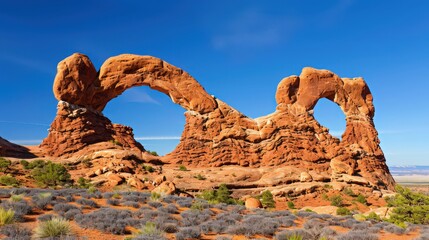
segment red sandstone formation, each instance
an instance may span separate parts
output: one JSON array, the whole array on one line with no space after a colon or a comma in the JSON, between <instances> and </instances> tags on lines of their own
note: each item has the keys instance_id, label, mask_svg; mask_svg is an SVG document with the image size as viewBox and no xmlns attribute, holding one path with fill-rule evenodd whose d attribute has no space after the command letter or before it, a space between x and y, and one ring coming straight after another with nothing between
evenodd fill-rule
<instances>
[{"instance_id":1,"label":"red sandstone formation","mask_svg":"<svg viewBox=\"0 0 429 240\"><path fill-rule=\"evenodd\" d=\"M341 78L329 71L310 68L304 68L300 76L287 77L279 83L276 95L277 107L274 113L255 119L248 118L222 101L208 94L201 85L186 72L159 59L150 56L122 55L110 58L101 67L98 74L88 57L81 54L74 54L59 63L54 85L54 93L59 102L57 116L51 126L50 133L41 146L49 155L69 157L76 151L96 143L113 140L128 148L143 150L142 146L134 140L131 129L113 124L101 113L108 102L129 88L144 85L165 93L176 103L185 108L186 123L180 142L174 151L160 159L167 163L206 167L211 166L234 165L255 167L264 166L292 166L301 170L301 181L334 181L353 182L384 189L392 189L394 182L386 165L373 122L374 110L371 92L362 78ZM329 134L328 129L322 126L314 119L313 109L320 98L326 98L336 103L345 113L347 125L341 141ZM319 177L320 173L329 173L330 179Z\"/></svg>"},{"instance_id":2,"label":"red sandstone formation","mask_svg":"<svg viewBox=\"0 0 429 240\"><path fill-rule=\"evenodd\" d=\"M0 157L7 157L26 158L30 158L35 157L27 148L10 142L0 137Z\"/></svg>"}]
</instances>

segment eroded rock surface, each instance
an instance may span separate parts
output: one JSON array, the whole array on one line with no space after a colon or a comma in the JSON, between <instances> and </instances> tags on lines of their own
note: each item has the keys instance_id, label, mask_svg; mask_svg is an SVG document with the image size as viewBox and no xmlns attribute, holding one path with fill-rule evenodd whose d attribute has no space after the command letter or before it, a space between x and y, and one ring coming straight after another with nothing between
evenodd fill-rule
<instances>
[{"instance_id":1,"label":"eroded rock surface","mask_svg":"<svg viewBox=\"0 0 429 240\"><path fill-rule=\"evenodd\" d=\"M123 147L145 150L134 140L131 129L124 127L117 127L102 115L102 111L108 102L129 88L144 85L164 93L185 109L186 122L180 142L174 151L160 159L167 163L203 167L216 167L226 165L234 165L254 167L265 166L293 167L296 171L297 181L308 182L322 182L327 181L350 182L376 188L392 189L394 182L388 170L373 121L374 111L370 90L362 78L342 78L327 70L320 70L305 67L300 75L285 78L278 84L276 96L277 106L274 113L255 119L249 118L220 100L208 94L201 85L186 72L157 58L127 54L109 58L101 67L98 73L87 56L75 53L58 64L58 71L54 83L54 94L59 101L57 117L52 124L49 135L41 145L50 155L72 157L74 152L99 142L118 141ZM328 129L320 125L313 116L313 109L320 98L326 98L338 104L346 116L346 128L341 141L329 134Z\"/></svg>"}]
</instances>

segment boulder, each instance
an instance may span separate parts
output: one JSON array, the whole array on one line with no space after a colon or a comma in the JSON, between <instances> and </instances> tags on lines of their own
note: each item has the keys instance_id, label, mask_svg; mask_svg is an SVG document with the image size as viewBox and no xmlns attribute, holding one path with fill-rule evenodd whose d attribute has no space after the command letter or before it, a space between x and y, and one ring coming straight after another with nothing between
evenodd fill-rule
<instances>
[{"instance_id":1,"label":"boulder","mask_svg":"<svg viewBox=\"0 0 429 240\"><path fill-rule=\"evenodd\" d=\"M158 186L151 191L157 193L159 194L162 195L171 195L175 193L176 191L176 187L174 183L170 181L167 181L163 182Z\"/></svg>"},{"instance_id":2,"label":"boulder","mask_svg":"<svg viewBox=\"0 0 429 240\"><path fill-rule=\"evenodd\" d=\"M262 204L260 200L252 197L245 199L245 205L246 209L249 209L262 208Z\"/></svg>"}]
</instances>

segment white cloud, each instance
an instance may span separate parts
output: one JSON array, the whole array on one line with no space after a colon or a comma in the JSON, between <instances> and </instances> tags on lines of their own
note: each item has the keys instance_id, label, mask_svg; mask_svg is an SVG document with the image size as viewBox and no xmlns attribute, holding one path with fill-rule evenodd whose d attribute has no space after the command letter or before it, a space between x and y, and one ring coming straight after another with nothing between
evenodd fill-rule
<instances>
[{"instance_id":1,"label":"white cloud","mask_svg":"<svg viewBox=\"0 0 429 240\"><path fill-rule=\"evenodd\" d=\"M146 103L152 103L160 105L160 103L155 99L150 96L150 95L140 88L132 88L130 89L129 89L122 94L122 99L127 102Z\"/></svg>"},{"instance_id":2,"label":"white cloud","mask_svg":"<svg viewBox=\"0 0 429 240\"><path fill-rule=\"evenodd\" d=\"M219 33L212 38L213 47L220 49L231 47L263 47L278 44L285 41L286 36L295 28L294 22L290 19L282 17L283 18L277 18L263 14L259 10L253 9L248 9L236 15L238 16L226 24L224 31Z\"/></svg>"}]
</instances>

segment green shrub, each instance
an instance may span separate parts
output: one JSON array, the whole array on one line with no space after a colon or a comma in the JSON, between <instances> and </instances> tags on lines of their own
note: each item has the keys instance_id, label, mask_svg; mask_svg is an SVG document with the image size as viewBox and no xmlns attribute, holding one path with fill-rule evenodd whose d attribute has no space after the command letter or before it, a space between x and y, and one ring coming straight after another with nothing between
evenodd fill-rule
<instances>
[{"instance_id":1,"label":"green shrub","mask_svg":"<svg viewBox=\"0 0 429 240\"><path fill-rule=\"evenodd\" d=\"M70 176L70 175L67 170L63 165L55 163L53 163L49 161L42 167L37 167L33 169L31 173L32 177L36 180L38 185L46 187L51 187L61 185L61 186L71 181Z\"/></svg>"},{"instance_id":2,"label":"green shrub","mask_svg":"<svg viewBox=\"0 0 429 240\"><path fill-rule=\"evenodd\" d=\"M112 196L113 199L120 199L121 197L121 195L117 192L115 192Z\"/></svg>"},{"instance_id":3,"label":"green shrub","mask_svg":"<svg viewBox=\"0 0 429 240\"><path fill-rule=\"evenodd\" d=\"M25 169L29 169L42 168L47 164L47 162L43 160L38 159L38 160L31 161L30 163L25 166L26 165L23 165Z\"/></svg>"},{"instance_id":4,"label":"green shrub","mask_svg":"<svg viewBox=\"0 0 429 240\"><path fill-rule=\"evenodd\" d=\"M157 201L161 198L161 194L160 194L156 192L151 192L151 197L149 198L153 201Z\"/></svg>"},{"instance_id":5,"label":"green shrub","mask_svg":"<svg viewBox=\"0 0 429 240\"><path fill-rule=\"evenodd\" d=\"M148 165L143 165L144 170L151 173L154 172L154 168L152 166Z\"/></svg>"},{"instance_id":6,"label":"green shrub","mask_svg":"<svg viewBox=\"0 0 429 240\"><path fill-rule=\"evenodd\" d=\"M11 164L11 161L7 159L0 157L0 172L6 172L9 168Z\"/></svg>"},{"instance_id":7,"label":"green shrub","mask_svg":"<svg viewBox=\"0 0 429 240\"><path fill-rule=\"evenodd\" d=\"M197 175L193 177L199 180L206 180L206 177L205 177L200 174Z\"/></svg>"},{"instance_id":8,"label":"green shrub","mask_svg":"<svg viewBox=\"0 0 429 240\"><path fill-rule=\"evenodd\" d=\"M148 151L151 155L155 156L159 156L157 152L155 151Z\"/></svg>"},{"instance_id":9,"label":"green shrub","mask_svg":"<svg viewBox=\"0 0 429 240\"><path fill-rule=\"evenodd\" d=\"M262 202L263 207L268 208L275 208L275 201L274 201L272 193L268 190L265 190L260 196L261 204ZM288 205L289 207L289 204Z\"/></svg>"},{"instance_id":10,"label":"green shrub","mask_svg":"<svg viewBox=\"0 0 429 240\"><path fill-rule=\"evenodd\" d=\"M19 186L19 182L15 177L8 175L2 175L4 176L0 176L0 184L2 185L9 186L13 186L15 187Z\"/></svg>"},{"instance_id":11,"label":"green shrub","mask_svg":"<svg viewBox=\"0 0 429 240\"><path fill-rule=\"evenodd\" d=\"M184 165L180 165L179 168L180 171L187 171L187 169Z\"/></svg>"},{"instance_id":12,"label":"green shrub","mask_svg":"<svg viewBox=\"0 0 429 240\"><path fill-rule=\"evenodd\" d=\"M358 202L366 205L367 204L367 200L366 200L365 196L364 196L361 194L360 194L356 197L356 201Z\"/></svg>"},{"instance_id":13,"label":"green shrub","mask_svg":"<svg viewBox=\"0 0 429 240\"><path fill-rule=\"evenodd\" d=\"M302 236L298 234L295 234L291 236L287 239L290 240L303 240L303 237Z\"/></svg>"},{"instance_id":14,"label":"green shrub","mask_svg":"<svg viewBox=\"0 0 429 240\"><path fill-rule=\"evenodd\" d=\"M339 195L334 195L330 198L331 204L332 206L341 207L343 204L343 200L341 196Z\"/></svg>"},{"instance_id":15,"label":"green shrub","mask_svg":"<svg viewBox=\"0 0 429 240\"><path fill-rule=\"evenodd\" d=\"M119 140L113 139L109 141L115 145L120 146L122 147L124 145L118 141Z\"/></svg>"},{"instance_id":16,"label":"green shrub","mask_svg":"<svg viewBox=\"0 0 429 240\"><path fill-rule=\"evenodd\" d=\"M339 207L336 212L337 215L343 216L348 215L352 215L351 211L348 209L344 207Z\"/></svg>"},{"instance_id":17,"label":"green shrub","mask_svg":"<svg viewBox=\"0 0 429 240\"><path fill-rule=\"evenodd\" d=\"M322 199L328 201L329 201L329 198L327 194L325 193L322 194Z\"/></svg>"},{"instance_id":18,"label":"green shrub","mask_svg":"<svg viewBox=\"0 0 429 240\"><path fill-rule=\"evenodd\" d=\"M96 187L92 186L92 183L91 185L88 189L87 192L91 194L95 193L98 189Z\"/></svg>"},{"instance_id":19,"label":"green shrub","mask_svg":"<svg viewBox=\"0 0 429 240\"><path fill-rule=\"evenodd\" d=\"M293 202L292 201L288 201L290 202L287 202L287 205L289 209L295 209L295 206Z\"/></svg>"},{"instance_id":20,"label":"green shrub","mask_svg":"<svg viewBox=\"0 0 429 240\"><path fill-rule=\"evenodd\" d=\"M78 181L77 179L77 184L78 188L82 188L87 189L91 187L93 185L90 183L90 179L86 179L82 177L79 177Z\"/></svg>"},{"instance_id":21,"label":"green shrub","mask_svg":"<svg viewBox=\"0 0 429 240\"><path fill-rule=\"evenodd\" d=\"M351 188L344 188L343 192L345 192L343 193L349 196L355 196L356 195Z\"/></svg>"},{"instance_id":22,"label":"green shrub","mask_svg":"<svg viewBox=\"0 0 429 240\"><path fill-rule=\"evenodd\" d=\"M380 216L377 214L373 212L372 212L368 214L369 215L365 217L366 220L370 220L380 222L381 220Z\"/></svg>"},{"instance_id":23,"label":"green shrub","mask_svg":"<svg viewBox=\"0 0 429 240\"><path fill-rule=\"evenodd\" d=\"M27 168L29 164L30 163L26 160L21 160L20 163L23 167L24 169L28 169Z\"/></svg>"},{"instance_id":24,"label":"green shrub","mask_svg":"<svg viewBox=\"0 0 429 240\"><path fill-rule=\"evenodd\" d=\"M393 197L386 199L389 207L394 207L392 213L387 221L394 223L398 225L404 225L405 222L416 224L429 224L429 196L420 193L414 192L407 188L397 185L396 188L397 194Z\"/></svg>"},{"instance_id":25,"label":"green shrub","mask_svg":"<svg viewBox=\"0 0 429 240\"><path fill-rule=\"evenodd\" d=\"M18 202L22 200L23 200L24 196L24 194L20 194L18 195L11 195L9 200L12 202Z\"/></svg>"},{"instance_id":26,"label":"green shrub","mask_svg":"<svg viewBox=\"0 0 429 240\"><path fill-rule=\"evenodd\" d=\"M194 201L191 206L190 209L202 211L204 209L203 205L201 201Z\"/></svg>"},{"instance_id":27,"label":"green shrub","mask_svg":"<svg viewBox=\"0 0 429 240\"><path fill-rule=\"evenodd\" d=\"M54 218L48 221L40 222L39 226L35 229L35 238L39 239L61 237L70 236L72 232L71 231L71 227L69 221L66 220L61 218Z\"/></svg>"},{"instance_id":28,"label":"green shrub","mask_svg":"<svg viewBox=\"0 0 429 240\"><path fill-rule=\"evenodd\" d=\"M198 197L206 200L210 203L216 204L219 203L234 204L238 204L239 202L231 197L231 192L226 185L227 184L220 184L217 190L206 190L202 192L202 194L196 196Z\"/></svg>"},{"instance_id":29,"label":"green shrub","mask_svg":"<svg viewBox=\"0 0 429 240\"><path fill-rule=\"evenodd\" d=\"M157 228L155 223L153 222L147 221L146 223L137 233L136 239L163 239L163 236L166 234L161 229Z\"/></svg>"},{"instance_id":30,"label":"green shrub","mask_svg":"<svg viewBox=\"0 0 429 240\"><path fill-rule=\"evenodd\" d=\"M0 207L0 226L4 226L4 225L13 223L15 215L15 213L14 211L10 209L6 210L5 209Z\"/></svg>"}]
</instances>

